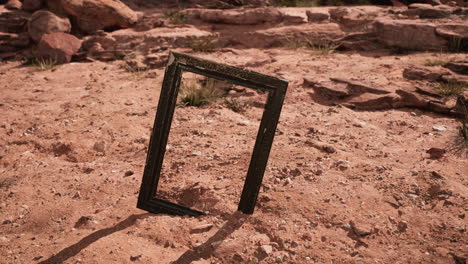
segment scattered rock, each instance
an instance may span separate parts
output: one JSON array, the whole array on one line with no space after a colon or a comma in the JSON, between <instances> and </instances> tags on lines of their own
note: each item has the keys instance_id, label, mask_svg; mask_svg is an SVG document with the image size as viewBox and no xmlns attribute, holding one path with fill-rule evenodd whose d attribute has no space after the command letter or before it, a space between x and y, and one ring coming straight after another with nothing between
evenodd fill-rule
<instances>
[{"instance_id":1,"label":"scattered rock","mask_svg":"<svg viewBox=\"0 0 468 264\"><path fill-rule=\"evenodd\" d=\"M38 57L46 59L50 59L54 60L58 64L69 63L73 55L77 53L81 46L81 41L74 36L66 33L57 32L44 35L39 42L37 51Z\"/></svg>"},{"instance_id":2,"label":"scattered rock","mask_svg":"<svg viewBox=\"0 0 468 264\"><path fill-rule=\"evenodd\" d=\"M62 143L58 142L60 143L53 143L51 146L51 151L56 157L64 155L66 155L72 152L72 146L69 144Z\"/></svg>"},{"instance_id":3,"label":"scattered rock","mask_svg":"<svg viewBox=\"0 0 468 264\"><path fill-rule=\"evenodd\" d=\"M373 233L373 229L371 225L367 224L368 223L354 221L350 221L349 225L350 223L351 228L355 234L362 237L367 236Z\"/></svg>"},{"instance_id":4,"label":"scattered rock","mask_svg":"<svg viewBox=\"0 0 468 264\"><path fill-rule=\"evenodd\" d=\"M168 59L168 55L166 54L149 54L151 55L147 55L144 61L144 62L148 67L153 69L162 67L166 65Z\"/></svg>"},{"instance_id":5,"label":"scattered rock","mask_svg":"<svg viewBox=\"0 0 468 264\"><path fill-rule=\"evenodd\" d=\"M89 167L85 167L84 169L83 167L83 173L88 174L89 174L94 171L94 169Z\"/></svg>"},{"instance_id":6,"label":"scattered rock","mask_svg":"<svg viewBox=\"0 0 468 264\"><path fill-rule=\"evenodd\" d=\"M321 144L317 142L310 140L309 140L305 142L305 144L313 147L323 152L330 154L337 152L337 151L333 146L329 145Z\"/></svg>"},{"instance_id":7,"label":"scattered rock","mask_svg":"<svg viewBox=\"0 0 468 264\"><path fill-rule=\"evenodd\" d=\"M260 253L265 254L263 255L268 256L273 253L273 247L270 245L261 245L259 249Z\"/></svg>"},{"instance_id":8,"label":"scattered rock","mask_svg":"<svg viewBox=\"0 0 468 264\"><path fill-rule=\"evenodd\" d=\"M344 160L340 160L338 161L333 165L342 171L349 169L349 161Z\"/></svg>"},{"instance_id":9,"label":"scattered rock","mask_svg":"<svg viewBox=\"0 0 468 264\"><path fill-rule=\"evenodd\" d=\"M408 223L405 221L400 221L397 226L399 232L405 232L408 228Z\"/></svg>"},{"instance_id":10,"label":"scattered rock","mask_svg":"<svg viewBox=\"0 0 468 264\"><path fill-rule=\"evenodd\" d=\"M105 142L103 141L99 141L101 142L96 142L93 146L93 148L96 152L103 153L105 152Z\"/></svg>"},{"instance_id":11,"label":"scattered rock","mask_svg":"<svg viewBox=\"0 0 468 264\"><path fill-rule=\"evenodd\" d=\"M426 151L430 156L430 159L439 159L443 157L447 150L439 148L435 148L433 147Z\"/></svg>"},{"instance_id":12,"label":"scattered rock","mask_svg":"<svg viewBox=\"0 0 468 264\"><path fill-rule=\"evenodd\" d=\"M139 72L148 70L148 66L144 63L145 57L143 56L138 56L132 59L125 60L126 66L127 69L132 72Z\"/></svg>"},{"instance_id":13,"label":"scattered rock","mask_svg":"<svg viewBox=\"0 0 468 264\"><path fill-rule=\"evenodd\" d=\"M99 36L89 36L84 38L83 41L82 46L82 50L86 51L90 51L94 45L99 44L103 51L104 50L112 50L116 48L116 39L111 36L103 35L105 36L101 36L97 35Z\"/></svg>"},{"instance_id":14,"label":"scattered rock","mask_svg":"<svg viewBox=\"0 0 468 264\"><path fill-rule=\"evenodd\" d=\"M140 255L134 256L130 256L130 261L135 261L139 260L142 256L141 253Z\"/></svg>"},{"instance_id":15,"label":"scattered rock","mask_svg":"<svg viewBox=\"0 0 468 264\"><path fill-rule=\"evenodd\" d=\"M74 228L80 228L88 224L92 219L90 216L83 216L81 217L77 220L77 221L74 226Z\"/></svg>"},{"instance_id":16,"label":"scattered rock","mask_svg":"<svg viewBox=\"0 0 468 264\"><path fill-rule=\"evenodd\" d=\"M447 127L445 126L439 125L434 126L432 127L433 131L442 132L446 131L447 129Z\"/></svg>"},{"instance_id":17,"label":"scattered rock","mask_svg":"<svg viewBox=\"0 0 468 264\"><path fill-rule=\"evenodd\" d=\"M131 170L129 170L125 172L124 177L128 177L133 175L135 173Z\"/></svg>"},{"instance_id":18,"label":"scattered rock","mask_svg":"<svg viewBox=\"0 0 468 264\"><path fill-rule=\"evenodd\" d=\"M61 6L66 13L74 18L78 27L86 33L92 33L100 29L121 28L127 28L136 23L138 18L136 13L124 4L118 0L61 0Z\"/></svg>"},{"instance_id":19,"label":"scattered rock","mask_svg":"<svg viewBox=\"0 0 468 264\"><path fill-rule=\"evenodd\" d=\"M444 178L439 172L433 171L431 173L431 178L436 179L444 179Z\"/></svg>"},{"instance_id":20,"label":"scattered rock","mask_svg":"<svg viewBox=\"0 0 468 264\"><path fill-rule=\"evenodd\" d=\"M205 224L203 225L197 226L191 229L190 232L191 234L198 233L203 233L208 231L212 229L213 225L214 224Z\"/></svg>"}]
</instances>

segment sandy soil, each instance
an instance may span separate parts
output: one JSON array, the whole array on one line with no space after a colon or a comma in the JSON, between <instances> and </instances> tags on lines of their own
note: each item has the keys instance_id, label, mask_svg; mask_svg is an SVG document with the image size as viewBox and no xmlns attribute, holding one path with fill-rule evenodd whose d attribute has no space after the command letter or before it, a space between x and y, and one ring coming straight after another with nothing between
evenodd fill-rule
<instances>
[{"instance_id":1,"label":"sandy soil","mask_svg":"<svg viewBox=\"0 0 468 264\"><path fill-rule=\"evenodd\" d=\"M121 61L66 64L44 72L17 62L0 63L0 263L365 263L460 263L468 251L466 227L468 161L451 149L457 133L458 121L452 118L414 109L360 112L317 99L312 89L302 86L303 78L347 77L380 85L390 85L403 82L402 69L411 65L421 65L433 53L376 57L354 54L312 55L303 50L231 50L191 54L287 79L290 85L255 213L251 216L235 213L262 110L261 105L264 95L244 92L235 95L253 104L245 112L237 113L219 103L199 108L189 107L177 108L169 142L169 146L161 188L161 196L209 212L208 216L197 218L154 215L135 208L164 69L133 73L123 70ZM426 152L431 147L445 148L448 152L441 159L432 160ZM433 131L434 124L448 126L444 132ZM327 153L319 145L333 147L337 152Z\"/></svg>"}]
</instances>

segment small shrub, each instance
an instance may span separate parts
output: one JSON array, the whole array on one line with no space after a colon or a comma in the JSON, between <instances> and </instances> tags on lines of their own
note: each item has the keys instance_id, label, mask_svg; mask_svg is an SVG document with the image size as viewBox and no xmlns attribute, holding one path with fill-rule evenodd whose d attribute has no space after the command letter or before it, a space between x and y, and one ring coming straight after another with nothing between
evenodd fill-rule
<instances>
[{"instance_id":1,"label":"small shrub","mask_svg":"<svg viewBox=\"0 0 468 264\"><path fill-rule=\"evenodd\" d=\"M424 64L426 66L431 66L429 67L436 66L442 66L452 61L451 59L427 59Z\"/></svg>"},{"instance_id":2,"label":"small shrub","mask_svg":"<svg viewBox=\"0 0 468 264\"><path fill-rule=\"evenodd\" d=\"M458 132L454 139L453 143L451 144L450 149L456 154L463 156L468 157L468 106L465 102L464 96L459 96L457 103L457 110L461 115L460 120L460 124L457 128Z\"/></svg>"},{"instance_id":3,"label":"small shrub","mask_svg":"<svg viewBox=\"0 0 468 264\"><path fill-rule=\"evenodd\" d=\"M455 96L460 94L465 90L468 88L466 84L458 82L446 82L448 83L440 82L436 88L436 89L440 94L450 96Z\"/></svg>"},{"instance_id":4,"label":"small shrub","mask_svg":"<svg viewBox=\"0 0 468 264\"><path fill-rule=\"evenodd\" d=\"M197 107L209 104L215 101L220 98L224 95L224 91L218 84L217 80L211 78L207 78L209 79L201 80L191 79L183 81L180 88L178 101L180 105L187 106L195 106Z\"/></svg>"},{"instance_id":5,"label":"small shrub","mask_svg":"<svg viewBox=\"0 0 468 264\"><path fill-rule=\"evenodd\" d=\"M186 16L178 11L166 11L168 12L164 12L164 16L169 20L171 24L184 24L186 21Z\"/></svg>"},{"instance_id":6,"label":"small shrub","mask_svg":"<svg viewBox=\"0 0 468 264\"><path fill-rule=\"evenodd\" d=\"M317 55L327 55L331 54L335 51L338 46L330 42L321 44L317 44L312 41L308 39L292 39L287 37L286 39L287 43L287 47L291 49L298 49L303 48L308 50L312 52L312 54Z\"/></svg>"},{"instance_id":7,"label":"small shrub","mask_svg":"<svg viewBox=\"0 0 468 264\"><path fill-rule=\"evenodd\" d=\"M278 6L297 7L313 7L318 6L318 1L316 0L275 0L273 3L273 5Z\"/></svg>"},{"instance_id":8,"label":"small shrub","mask_svg":"<svg viewBox=\"0 0 468 264\"><path fill-rule=\"evenodd\" d=\"M415 50L404 48L402 47L394 46L390 48L390 51L392 55L407 55L412 53L416 51Z\"/></svg>"},{"instance_id":9,"label":"small shrub","mask_svg":"<svg viewBox=\"0 0 468 264\"><path fill-rule=\"evenodd\" d=\"M459 127L459 134L462 139L466 142L468 143L468 105L466 105L462 96L460 96L457 101L459 105L462 109L460 109L463 116L462 117L460 121L461 123Z\"/></svg>"},{"instance_id":10,"label":"small shrub","mask_svg":"<svg viewBox=\"0 0 468 264\"><path fill-rule=\"evenodd\" d=\"M298 7L302 7L327 6L334 6L355 5L368 5L375 4L371 1L367 0L312 0L274 0L272 5L279 6Z\"/></svg>"},{"instance_id":11,"label":"small shrub","mask_svg":"<svg viewBox=\"0 0 468 264\"><path fill-rule=\"evenodd\" d=\"M308 49L312 50L314 54L323 55L327 55L331 54L335 51L338 46L331 43L327 43L329 44L318 44L310 46Z\"/></svg>"},{"instance_id":12,"label":"small shrub","mask_svg":"<svg viewBox=\"0 0 468 264\"><path fill-rule=\"evenodd\" d=\"M136 51L134 52L126 51L115 55L116 55L116 59L124 61L122 62L124 63L120 66L126 71L132 73L138 74L144 72L148 70L148 67L140 62L139 62L137 58L142 55L140 52Z\"/></svg>"},{"instance_id":13,"label":"small shrub","mask_svg":"<svg viewBox=\"0 0 468 264\"><path fill-rule=\"evenodd\" d=\"M122 67L125 71L130 72L128 73L140 74L147 71L149 69L145 66L142 66L137 63L139 62L131 61L125 61Z\"/></svg>"},{"instance_id":14,"label":"small shrub","mask_svg":"<svg viewBox=\"0 0 468 264\"><path fill-rule=\"evenodd\" d=\"M468 41L465 39L460 38L456 37L450 38L448 50L451 52L456 53L467 53L468 51Z\"/></svg>"},{"instance_id":15,"label":"small shrub","mask_svg":"<svg viewBox=\"0 0 468 264\"><path fill-rule=\"evenodd\" d=\"M199 52L213 52L216 46L217 42L215 38L208 36L204 37L194 38L190 39L190 40L188 44L190 48L194 51Z\"/></svg>"},{"instance_id":16,"label":"small shrub","mask_svg":"<svg viewBox=\"0 0 468 264\"><path fill-rule=\"evenodd\" d=\"M250 107L250 104L248 102L237 100L239 99L233 98L226 98L224 101L224 105L228 108L237 113L243 112L247 111L245 110Z\"/></svg>"},{"instance_id":17,"label":"small shrub","mask_svg":"<svg viewBox=\"0 0 468 264\"><path fill-rule=\"evenodd\" d=\"M459 128L459 134L462 139L466 142L468 142L468 111L466 114L465 112L465 117L462 119L461 124L458 128Z\"/></svg>"},{"instance_id":18,"label":"small shrub","mask_svg":"<svg viewBox=\"0 0 468 264\"><path fill-rule=\"evenodd\" d=\"M57 61L55 59L49 58L41 58L35 57L31 59L31 64L37 68L38 70L43 71L49 70L53 68L57 65Z\"/></svg>"}]
</instances>

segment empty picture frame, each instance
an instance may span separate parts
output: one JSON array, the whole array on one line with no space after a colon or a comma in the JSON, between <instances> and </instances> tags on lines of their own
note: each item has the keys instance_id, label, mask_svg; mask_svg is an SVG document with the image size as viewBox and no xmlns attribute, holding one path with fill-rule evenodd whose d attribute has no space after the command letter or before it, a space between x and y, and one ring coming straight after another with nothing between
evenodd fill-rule
<instances>
[{"instance_id":1,"label":"empty picture frame","mask_svg":"<svg viewBox=\"0 0 468 264\"><path fill-rule=\"evenodd\" d=\"M246 214L252 214L254 210L264 174L287 88L288 82L284 80L240 68L214 62L177 52L170 52L164 78L155 120L147 154L147 158L137 204L138 208L154 213L162 213L176 215L201 216L203 213L156 197L158 184L162 168L163 161L181 81L182 73L186 71L221 80L254 89L266 91L268 95L247 174L239 204L237 209Z\"/></svg>"}]
</instances>

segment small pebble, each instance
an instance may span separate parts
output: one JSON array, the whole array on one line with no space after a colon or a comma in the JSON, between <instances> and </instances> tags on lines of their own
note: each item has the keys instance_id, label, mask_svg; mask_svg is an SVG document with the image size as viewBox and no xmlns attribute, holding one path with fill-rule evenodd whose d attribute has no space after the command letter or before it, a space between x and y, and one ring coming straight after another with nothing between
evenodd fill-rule
<instances>
[{"instance_id":1,"label":"small pebble","mask_svg":"<svg viewBox=\"0 0 468 264\"><path fill-rule=\"evenodd\" d=\"M447 127L445 126L439 125L434 126L432 127L433 131L442 132L446 131L447 129Z\"/></svg>"}]
</instances>

